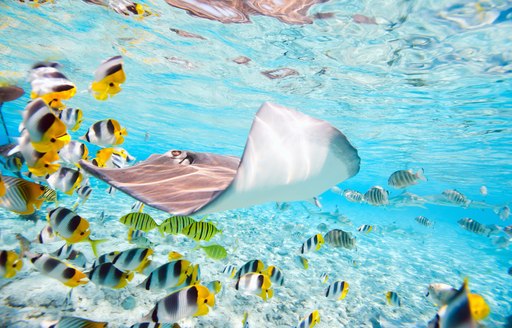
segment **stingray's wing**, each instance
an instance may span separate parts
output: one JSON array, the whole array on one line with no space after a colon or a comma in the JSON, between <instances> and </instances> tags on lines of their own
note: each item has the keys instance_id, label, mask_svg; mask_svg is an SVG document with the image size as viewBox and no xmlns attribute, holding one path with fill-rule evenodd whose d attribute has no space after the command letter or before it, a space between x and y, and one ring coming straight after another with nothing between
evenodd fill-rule
<instances>
[{"instance_id":1,"label":"stingray's wing","mask_svg":"<svg viewBox=\"0 0 512 328\"><path fill-rule=\"evenodd\" d=\"M154 155L144 162L132 167L121 169L101 169L81 160L81 166L90 173L139 200L153 207L175 214L201 214L243 207L271 201L288 201L308 199L321 193L332 186L358 173L360 160L355 149L341 132L328 123L277 105L265 103L257 113L239 167L237 159L232 157L200 153L188 153L192 160L188 160L178 151L171 151L163 155Z\"/></svg>"},{"instance_id":2,"label":"stingray's wing","mask_svg":"<svg viewBox=\"0 0 512 328\"><path fill-rule=\"evenodd\" d=\"M7 102L15 100L19 98L23 95L24 92L22 88L14 86L0 86L0 103L5 102Z\"/></svg>"},{"instance_id":3,"label":"stingray's wing","mask_svg":"<svg viewBox=\"0 0 512 328\"><path fill-rule=\"evenodd\" d=\"M356 150L340 131L325 121L319 120L291 109L265 102L255 117L238 171L232 183L226 191L202 209L201 213L213 212L253 205L271 201L279 202L304 200L320 194L329 188L355 175L359 170L360 159Z\"/></svg>"},{"instance_id":4,"label":"stingray's wing","mask_svg":"<svg viewBox=\"0 0 512 328\"><path fill-rule=\"evenodd\" d=\"M174 150L162 155L153 155L145 161L131 167L116 169L99 168L86 161L81 161L80 164L83 169L118 189L150 206L170 213L187 215L197 211L227 188L234 176L240 160L235 157L203 153L186 152Z\"/></svg>"}]
</instances>

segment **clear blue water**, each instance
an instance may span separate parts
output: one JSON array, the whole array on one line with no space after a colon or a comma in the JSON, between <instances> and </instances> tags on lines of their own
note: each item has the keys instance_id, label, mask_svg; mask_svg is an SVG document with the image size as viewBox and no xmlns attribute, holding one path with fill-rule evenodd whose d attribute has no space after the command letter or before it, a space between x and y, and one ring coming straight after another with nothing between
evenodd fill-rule
<instances>
[{"instance_id":1,"label":"clear blue water","mask_svg":"<svg viewBox=\"0 0 512 328\"><path fill-rule=\"evenodd\" d=\"M255 112L264 101L271 101L328 121L344 132L361 156L361 172L338 186L363 191L375 185L386 186L389 175L398 169L423 168L428 180L408 189L418 195L439 195L443 190L456 188L471 199L501 206L511 201L512 173L512 50L510 1L461 2L453 1L331 1L313 6L308 13L333 12L333 18L315 20L313 24L290 25L266 16L251 16L251 24L226 24L194 17L159 0L144 1L156 15L139 19L122 16L109 9L75 0L62 0L36 7L12 1L0 2L0 79L31 90L25 76L35 62L48 59L62 64L62 72L78 86L78 93L67 105L84 110L84 124L72 137L79 137L97 120L114 117L130 132L123 147L140 160L173 148L241 156ZM389 326L424 325L437 311L423 296L430 282L445 282L457 287L465 276L470 278L470 288L487 299L492 313L483 323L490 327L501 327L512 312L511 276L506 273L512 262L510 247L497 248L490 238L461 230L456 221L467 216L486 224L507 225L492 210L429 205L425 207L376 207L348 202L341 196L329 191L320 196L325 212L337 208L352 221L352 226L310 215L296 202L286 211L277 211L272 203L211 216L225 232L216 241L231 246L229 260L219 264L192 250L194 244L180 239L162 240L155 234L158 256L171 249L181 250L202 265L203 274L213 280L228 262L239 265L255 257L282 267L288 282L270 302L238 295L228 282L211 314L182 323L184 327L240 327L244 310L250 312L251 324L257 327L295 326L298 318L319 307L323 319L318 327L369 327L371 318L380 316ZM139 295L136 311L124 311L119 300L133 291L131 287L122 291L100 291L89 285L75 289L75 312L66 312L58 303L38 302L39 295L26 279L41 277L27 265L13 285L37 296L22 307L14 307L8 299L14 291L4 286L0 313L11 326L34 326L43 318L69 314L111 321L111 326L128 326L138 321L162 295ZM115 219L128 212L133 200L119 193L112 198L105 193L105 185L94 180L94 194L78 212L92 221L94 235L111 239L100 250L128 249L125 228ZM321 230L317 227L324 220L329 229L341 227L358 235L358 251L323 249L310 258L311 267L307 272L294 265L293 255L305 239ZM121 93L105 102L98 102L86 91L101 60L121 53L127 78ZM43 225L24 222L14 214L0 209L1 248L10 249L17 244L10 235L24 230L32 238ZM325 271L352 284L346 300L337 302L325 299L319 277ZM29 99L28 94L1 107L10 137L16 137L21 111ZM272 81L260 72L283 67L295 69L299 74ZM402 299L402 307L395 308L385 305L385 291L396 290ZM382 24L357 24L352 17L358 14L387 20ZM381 228L376 234L360 235L355 229L362 224L373 224ZM437 221L434 229L427 229L413 221L420 214ZM180 29L200 36L204 39L182 37L169 29ZM104 225L94 221L102 210L113 218ZM44 280L44 290L62 287L54 280ZM240 55L252 59L244 66L231 61ZM166 218L165 212L152 211L158 222ZM484 199L478 190L484 184L490 192ZM73 204L75 197L63 197L64 204ZM388 187L393 197L401 193ZM1 134L0 143L7 143L7 137Z\"/></svg>"}]
</instances>

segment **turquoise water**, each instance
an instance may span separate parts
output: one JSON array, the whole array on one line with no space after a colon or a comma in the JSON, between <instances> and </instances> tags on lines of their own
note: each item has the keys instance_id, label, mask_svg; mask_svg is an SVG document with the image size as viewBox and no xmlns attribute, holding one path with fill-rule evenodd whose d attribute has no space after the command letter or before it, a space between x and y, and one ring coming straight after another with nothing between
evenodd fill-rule
<instances>
[{"instance_id":1,"label":"turquoise water","mask_svg":"<svg viewBox=\"0 0 512 328\"><path fill-rule=\"evenodd\" d=\"M309 203L293 203L287 210L278 210L273 203L210 215L224 233L213 240L229 249L227 261L211 261L193 247L195 243L179 236L163 239L156 231L149 234L155 245L155 261L164 262L170 249L185 253L192 262L200 264L205 281L221 279L220 273L227 263L239 266L255 257L281 268L287 281L268 302L238 293L227 278L210 314L180 322L182 327L240 327L244 311L248 311L251 327L293 327L299 318L318 308L321 316L319 327L371 327L375 317L386 327L425 325L436 314L436 307L424 297L429 282L444 282L456 287L468 276L471 290L484 296L492 311L482 323L489 327L502 327L512 312L511 276L506 273L512 265L510 246L498 247L493 243L502 233L488 237L461 230L456 221L468 216L484 224L510 225L510 219L502 221L494 211L509 203L512 184L512 53L510 1L463 2L449 1L331 1L313 6L308 13L333 13L331 18L313 20L313 24L291 25L267 16L252 16L250 24L227 24L195 17L160 0L143 1L155 15L140 19L117 14L112 10L75 0L57 1L36 7L14 1L0 3L0 78L23 87L27 92L21 99L3 104L2 111L10 136L15 138L30 88L25 76L35 62L48 60L60 62L62 72L77 85L78 94L65 104L84 110L84 123L78 132L71 133L74 139L84 134L90 125L100 119L115 118L129 131L123 147L139 160L174 148L241 156L254 115L263 102L272 101L329 122L343 132L361 156L361 172L337 187L364 192L376 184L388 189L392 198L402 192L386 185L389 175L398 169L424 169L427 180L407 189L421 196L440 195L444 189L458 189L470 199L492 205L485 209L427 204L422 207L374 206L352 203L330 190L320 195L324 213L337 208L351 223L311 214L305 210L318 211ZM44 278L26 261L23 270L13 280L1 282L0 314L4 326L31 327L66 314L108 321L112 327L127 327L139 321L165 293L140 292L133 283L123 290L100 289L91 283L74 289L71 308L62 303L69 289L51 278ZM130 211L133 200L119 192L112 196L106 194L107 185L92 178L93 195L77 212L90 220L94 237L110 239L99 247L101 252L127 249L126 228L116 219ZM127 79L118 95L104 102L96 101L87 90L99 62L114 55L123 55ZM304 271L295 264L294 257L302 243L312 235L336 228L351 231L357 238L357 250L325 248L309 256L310 268ZM12 249L18 245L13 235L21 232L32 240L45 224L23 221L16 214L0 209L0 249ZM329 272L330 282L340 279L350 283L350 291L343 301L326 300L319 274ZM285 67L296 70L298 74L279 79L269 79L260 72ZM397 291L403 305L398 308L386 305L385 292ZM437 222L433 229L423 227L413 220L420 214ZM357 24L353 17L357 14L378 18L379 24ZM361 224L374 224L377 231L363 235L356 230ZM121 302L131 295L137 300L134 310L125 310ZM156 221L161 222L169 215L149 208ZM77 197L61 195L63 206L71 206ZM170 29L183 30L203 38L186 38ZM248 64L238 64L232 61L241 55L252 59ZM92 253L88 244L78 244L92 262ZM489 193L484 197L478 190L485 185ZM103 223L97 219L103 210L107 218ZM32 297L18 300L20 291ZM13 141L1 134L1 143ZM139 283L144 277L138 274L134 280ZM61 245L48 246L53 251Z\"/></svg>"}]
</instances>

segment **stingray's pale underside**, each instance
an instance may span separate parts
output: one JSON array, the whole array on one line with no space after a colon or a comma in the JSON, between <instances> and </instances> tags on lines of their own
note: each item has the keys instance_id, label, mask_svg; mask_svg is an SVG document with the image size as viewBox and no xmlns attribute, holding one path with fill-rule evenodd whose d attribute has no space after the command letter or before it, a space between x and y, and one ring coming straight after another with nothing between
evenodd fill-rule
<instances>
[{"instance_id":1,"label":"stingray's pale underside","mask_svg":"<svg viewBox=\"0 0 512 328\"><path fill-rule=\"evenodd\" d=\"M339 130L326 122L275 104L264 103L256 115L241 160L236 157L176 150L172 150L162 155L152 155L146 160L132 167L117 169L99 168L86 161L79 162L83 169L107 183L152 207L177 215L203 214L255 205L270 201L291 201L304 200L320 194L330 187L355 175L359 170L360 159L356 150Z\"/></svg>"}]
</instances>

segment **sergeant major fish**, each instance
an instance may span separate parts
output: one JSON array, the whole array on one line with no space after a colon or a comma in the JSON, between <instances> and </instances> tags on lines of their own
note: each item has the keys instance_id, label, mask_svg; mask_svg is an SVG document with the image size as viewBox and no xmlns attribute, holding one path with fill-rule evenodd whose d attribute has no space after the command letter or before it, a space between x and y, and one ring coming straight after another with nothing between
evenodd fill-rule
<instances>
[{"instance_id":1,"label":"sergeant major fish","mask_svg":"<svg viewBox=\"0 0 512 328\"><path fill-rule=\"evenodd\" d=\"M389 192L381 187L379 186L375 186L371 188L364 194L364 199L368 204L376 206L386 205L390 203L388 198Z\"/></svg>"},{"instance_id":2,"label":"sergeant major fish","mask_svg":"<svg viewBox=\"0 0 512 328\"><path fill-rule=\"evenodd\" d=\"M355 248L356 240L352 236L351 232L346 232L340 229L333 229L324 235L325 242L330 246L335 247L343 247L349 249Z\"/></svg>"},{"instance_id":3,"label":"sergeant major fish","mask_svg":"<svg viewBox=\"0 0 512 328\"><path fill-rule=\"evenodd\" d=\"M405 188L417 184L419 180L427 181L424 175L424 169L420 169L415 173L411 170L402 170L396 171L390 175L388 181L388 185L398 189Z\"/></svg>"}]
</instances>

